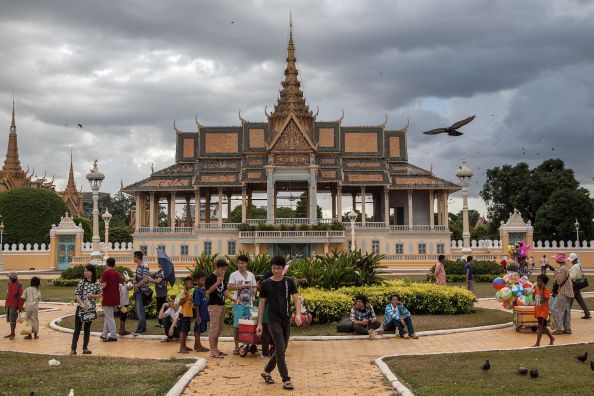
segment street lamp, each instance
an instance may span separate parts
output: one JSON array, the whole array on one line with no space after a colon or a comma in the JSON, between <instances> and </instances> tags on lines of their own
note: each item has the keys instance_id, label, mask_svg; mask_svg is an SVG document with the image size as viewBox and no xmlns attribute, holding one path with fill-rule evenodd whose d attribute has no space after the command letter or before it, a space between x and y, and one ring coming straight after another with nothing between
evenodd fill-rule
<instances>
[{"instance_id":1,"label":"street lamp","mask_svg":"<svg viewBox=\"0 0 594 396\"><path fill-rule=\"evenodd\" d=\"M3 271L3 234L5 226L4 226L3 222L0 222L0 272Z\"/></svg>"},{"instance_id":2,"label":"street lamp","mask_svg":"<svg viewBox=\"0 0 594 396\"><path fill-rule=\"evenodd\" d=\"M470 180L473 175L472 170L468 166L467 162L464 158L461 164L457 170L455 174L459 179L462 186L463 200L463 247L461 251L464 254L468 254L472 252L470 245L469 217L468 214L468 192L469 188Z\"/></svg>"},{"instance_id":3,"label":"street lamp","mask_svg":"<svg viewBox=\"0 0 594 396\"><path fill-rule=\"evenodd\" d=\"M576 219L574 226L575 226L576 232L576 250L578 251L575 253L579 255L580 242L579 237L579 230L580 224L578 220Z\"/></svg>"},{"instance_id":4,"label":"street lamp","mask_svg":"<svg viewBox=\"0 0 594 396\"><path fill-rule=\"evenodd\" d=\"M103 221L104 219L105 233L105 244L104 251L105 251L104 255L104 259L106 260L108 256L108 252L109 246L108 247L109 241L109 224L112 217L111 212L110 214L107 208L106 209L103 215L102 216Z\"/></svg>"},{"instance_id":5,"label":"street lamp","mask_svg":"<svg viewBox=\"0 0 594 396\"><path fill-rule=\"evenodd\" d=\"M90 263L94 265L101 265L102 263L101 255L99 245L100 240L99 233L99 222L98 218L99 214L98 202L99 196L99 190L102 183L105 178L105 175L99 171L97 165L99 161L95 160L93 165L93 169L86 175L86 177L90 184L92 192L93 206L93 223L92 250Z\"/></svg>"},{"instance_id":6,"label":"street lamp","mask_svg":"<svg viewBox=\"0 0 594 396\"><path fill-rule=\"evenodd\" d=\"M355 222L358 216L358 215L354 210L354 209L349 212L348 217L350 221L351 227L351 252L355 250Z\"/></svg>"}]
</instances>

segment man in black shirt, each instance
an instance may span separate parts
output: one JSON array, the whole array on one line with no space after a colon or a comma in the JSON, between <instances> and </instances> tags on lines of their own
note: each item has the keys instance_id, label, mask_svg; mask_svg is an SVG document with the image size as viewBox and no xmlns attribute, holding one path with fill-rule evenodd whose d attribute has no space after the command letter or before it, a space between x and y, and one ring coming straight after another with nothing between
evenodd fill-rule
<instances>
[{"instance_id":1,"label":"man in black shirt","mask_svg":"<svg viewBox=\"0 0 594 396\"><path fill-rule=\"evenodd\" d=\"M275 382L270 375L277 365L282 378L284 389L291 390L294 388L289 376L285 358L285 354L289 339L290 333L290 303L289 296L292 296L296 311L295 322L299 327L302 322L300 301L298 297L296 285L292 279L283 276L283 271L286 265L286 261L284 257L280 256L276 256L271 259L272 273L272 277L262 281L260 294L257 332L258 336L262 334L262 320L266 303L268 303L268 328L275 345L275 354L272 356L261 375L268 385Z\"/></svg>"},{"instance_id":2,"label":"man in black shirt","mask_svg":"<svg viewBox=\"0 0 594 396\"><path fill-rule=\"evenodd\" d=\"M208 294L208 311L210 319L210 327L209 340L211 357L216 358L223 358L226 353L221 352L218 348L218 339L221 333L223 327L225 303L225 297L231 299L230 295L226 290L224 279L228 266L227 261L220 259L215 262L215 269L213 273L206 277L205 284L206 294Z\"/></svg>"}]
</instances>

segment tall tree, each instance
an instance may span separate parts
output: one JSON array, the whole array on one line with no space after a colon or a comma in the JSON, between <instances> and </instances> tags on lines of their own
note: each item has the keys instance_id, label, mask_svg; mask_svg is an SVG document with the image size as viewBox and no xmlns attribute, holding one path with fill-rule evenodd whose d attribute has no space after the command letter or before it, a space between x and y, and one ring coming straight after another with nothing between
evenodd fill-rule
<instances>
[{"instance_id":1,"label":"tall tree","mask_svg":"<svg viewBox=\"0 0 594 396\"><path fill-rule=\"evenodd\" d=\"M257 207L252 204L251 213L251 219L266 219L267 215L267 209L262 207ZM241 206L237 206L232 210L229 222L234 223L241 223L242 217Z\"/></svg>"},{"instance_id":2,"label":"tall tree","mask_svg":"<svg viewBox=\"0 0 594 396\"><path fill-rule=\"evenodd\" d=\"M306 193L303 193L299 198L296 205L295 213L295 217L298 218L307 218L308 209L307 211L307 209L308 201ZM317 218L322 218L322 210L321 206L317 205Z\"/></svg>"},{"instance_id":3,"label":"tall tree","mask_svg":"<svg viewBox=\"0 0 594 396\"><path fill-rule=\"evenodd\" d=\"M593 229L592 220L594 216L594 205L588 191L584 188L574 189L566 188L554 192L549 198L546 203L539 208L537 212L534 232L538 239L543 240L566 240L576 241L576 236L575 221L578 220L580 224L580 240L591 239L593 235Z\"/></svg>"}]
</instances>

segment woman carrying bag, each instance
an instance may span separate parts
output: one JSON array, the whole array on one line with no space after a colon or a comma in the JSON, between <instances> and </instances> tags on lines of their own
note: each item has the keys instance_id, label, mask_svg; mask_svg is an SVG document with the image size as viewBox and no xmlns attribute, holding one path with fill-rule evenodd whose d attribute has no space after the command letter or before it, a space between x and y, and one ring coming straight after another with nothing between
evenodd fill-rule
<instances>
[{"instance_id":1,"label":"woman carrying bag","mask_svg":"<svg viewBox=\"0 0 594 396\"><path fill-rule=\"evenodd\" d=\"M93 353L88 348L90 337L90 333L92 321L97 318L96 306L95 299L101 297L101 284L97 281L95 265L88 264L85 266L83 278L78 284L75 291L74 298L78 304L75 315L75 327L72 340L70 355L76 355L77 346L80 333L84 325L83 350L82 354L89 354Z\"/></svg>"},{"instance_id":2,"label":"woman carrying bag","mask_svg":"<svg viewBox=\"0 0 594 396\"><path fill-rule=\"evenodd\" d=\"M570 278L572 282L573 286L574 298L571 303L571 306L573 306L573 301L577 301L584 314L581 319L591 319L591 314L585 302L581 293L581 289L588 287L588 279L584 275L581 267L581 263L576 253L571 253L569 256L569 260L572 264L570 271Z\"/></svg>"}]
</instances>

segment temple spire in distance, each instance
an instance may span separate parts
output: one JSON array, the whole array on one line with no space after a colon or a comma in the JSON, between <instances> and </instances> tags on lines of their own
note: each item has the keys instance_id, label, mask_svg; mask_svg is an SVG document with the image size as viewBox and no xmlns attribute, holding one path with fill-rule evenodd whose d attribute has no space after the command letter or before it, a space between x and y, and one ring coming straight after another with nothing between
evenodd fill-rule
<instances>
[{"instance_id":1,"label":"temple spire in distance","mask_svg":"<svg viewBox=\"0 0 594 396\"><path fill-rule=\"evenodd\" d=\"M18 146L16 130L15 114L14 95L13 91L12 118L10 128L7 150L6 158L2 169L6 172L23 172L20 162L18 152Z\"/></svg>"},{"instance_id":2,"label":"temple spire in distance","mask_svg":"<svg viewBox=\"0 0 594 396\"><path fill-rule=\"evenodd\" d=\"M70 151L70 163L69 176L67 184L66 191L73 191L75 194L77 191L74 178L73 163L73 159L72 148Z\"/></svg>"}]
</instances>

